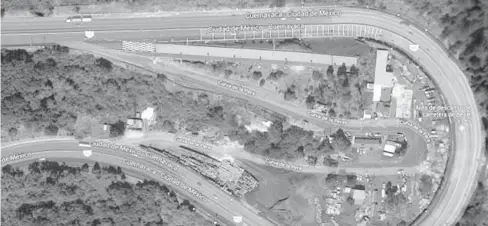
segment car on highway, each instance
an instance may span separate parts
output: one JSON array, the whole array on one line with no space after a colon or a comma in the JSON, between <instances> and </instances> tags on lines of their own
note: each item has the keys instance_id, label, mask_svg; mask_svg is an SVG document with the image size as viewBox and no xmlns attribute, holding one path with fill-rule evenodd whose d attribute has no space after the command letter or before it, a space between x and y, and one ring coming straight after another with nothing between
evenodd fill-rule
<instances>
[{"instance_id":1,"label":"car on highway","mask_svg":"<svg viewBox=\"0 0 488 226\"><path fill-rule=\"evenodd\" d=\"M87 22L91 22L92 20L92 16L90 15L83 15L81 16L74 16L66 18L66 22L69 23L74 23Z\"/></svg>"}]
</instances>

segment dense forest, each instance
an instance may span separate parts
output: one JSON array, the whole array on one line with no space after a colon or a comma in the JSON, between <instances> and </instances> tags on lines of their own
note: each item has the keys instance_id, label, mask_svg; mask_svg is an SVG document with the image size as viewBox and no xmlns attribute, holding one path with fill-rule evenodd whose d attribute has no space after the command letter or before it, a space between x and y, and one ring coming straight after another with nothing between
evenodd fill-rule
<instances>
[{"instance_id":1,"label":"dense forest","mask_svg":"<svg viewBox=\"0 0 488 226\"><path fill-rule=\"evenodd\" d=\"M146 181L135 184L128 183L125 179L125 175L119 167L108 166L104 167L97 163L91 167L87 164L76 167L49 161L31 163L26 169L13 168L10 164L2 167L1 182L2 213L1 224L6 226L29 225L37 226L42 225L129 225L160 225L175 226L179 225L198 226L213 225L213 222L207 220L195 212L194 206L187 200L179 200L174 192L167 187L154 181Z\"/></svg>"},{"instance_id":2,"label":"dense forest","mask_svg":"<svg viewBox=\"0 0 488 226\"><path fill-rule=\"evenodd\" d=\"M155 125L156 129L164 129L174 131L174 124L177 119L193 130L199 130L209 118L205 114L209 103L208 98L205 94L200 95L197 102L191 98L193 94L180 91L171 93L166 90L164 84L166 80L164 75L153 76L148 74L142 74L124 69L103 58L97 58L92 55L84 54L71 54L68 48L54 45L44 48L32 53L21 49L12 50L2 49L2 62L1 79L2 85L1 96L2 116L1 120L2 140L7 136L15 138L21 127L43 132L47 135L54 135L63 130L65 135L85 136L91 131L84 126L83 118L99 119L100 123L107 123L115 125L124 124L127 117L131 117L135 114L136 110L140 111L149 106L156 106L157 121L161 123Z\"/></svg>"},{"instance_id":3,"label":"dense forest","mask_svg":"<svg viewBox=\"0 0 488 226\"><path fill-rule=\"evenodd\" d=\"M96 58L91 55L78 55L70 54L68 47L52 46L31 53L21 49L13 50L2 49L2 88L1 93L2 121L2 130L15 131L20 125L28 124L35 130L45 130L49 134L56 134L59 128L65 129L70 135L78 132L74 126L79 116L86 115L93 117L110 115L111 119L124 119L134 114L134 103L146 104L156 102L157 94L163 94L168 93L157 77L146 76L128 71L119 67L115 67L110 61L102 58Z\"/></svg>"}]
</instances>

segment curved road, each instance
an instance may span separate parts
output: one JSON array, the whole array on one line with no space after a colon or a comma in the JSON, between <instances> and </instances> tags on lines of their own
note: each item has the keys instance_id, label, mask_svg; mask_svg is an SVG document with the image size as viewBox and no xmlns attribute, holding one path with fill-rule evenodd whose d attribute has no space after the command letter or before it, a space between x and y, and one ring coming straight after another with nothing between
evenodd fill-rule
<instances>
[{"instance_id":1,"label":"curved road","mask_svg":"<svg viewBox=\"0 0 488 226\"><path fill-rule=\"evenodd\" d=\"M107 164L119 166L125 170L134 171L138 172L154 180L161 181L193 200L196 206L200 206L212 213L218 214L220 219L227 224L232 225L232 217L236 215L242 215L244 224L249 226L260 225L276 225L257 215L258 211L247 205L243 201L236 200L215 185L210 183L206 179L184 167L178 167L178 173L166 168L161 164L147 160L138 156L134 156L121 151L117 151L98 147L92 147L92 155L89 157L84 156L82 152L82 148L78 147L78 141L71 140L67 141L55 140L57 141L44 141L32 142L1 148L2 157L7 157L14 154L27 153L32 153L29 157L13 161L2 162L2 165L9 164L16 164L24 161L35 160L40 158L53 159L65 159L70 158L80 160L96 161ZM202 201L197 198L187 191L162 179L159 172L163 172L185 183L208 198L208 201ZM140 163L150 168L155 169L159 173L151 173L145 170L130 166L124 163L124 159ZM157 153L152 154L157 155Z\"/></svg>"},{"instance_id":2,"label":"curved road","mask_svg":"<svg viewBox=\"0 0 488 226\"><path fill-rule=\"evenodd\" d=\"M419 224L428 226L453 225L457 220L466 206L473 191L482 157L482 146L483 136L480 119L476 103L468 82L462 71L448 55L437 41L433 39L422 31L412 26L401 24L402 19L391 15L372 10L351 8L342 8L342 17L322 18L303 18L299 23L306 24L351 23L375 26L384 30L382 39L409 53L409 44L420 44L420 50L410 53L437 83L442 91L449 105L469 105L472 118L470 124L462 126L455 122L455 143L452 170L440 195L442 197ZM78 27L64 22L48 19L37 18L33 20L27 19L21 21L5 18L2 22L2 44L7 45L50 42L79 41L83 40L83 30L95 30L97 35L107 38L116 38L137 33L137 37L151 32L166 37L172 37L171 32L175 37L196 36L199 28L205 28L210 26L252 24L268 25L268 23L281 24L297 23L297 21L283 21L275 19L261 20L245 20L241 14L237 16L205 17L184 17L156 18L104 19L94 17L93 22L87 23Z\"/></svg>"}]
</instances>

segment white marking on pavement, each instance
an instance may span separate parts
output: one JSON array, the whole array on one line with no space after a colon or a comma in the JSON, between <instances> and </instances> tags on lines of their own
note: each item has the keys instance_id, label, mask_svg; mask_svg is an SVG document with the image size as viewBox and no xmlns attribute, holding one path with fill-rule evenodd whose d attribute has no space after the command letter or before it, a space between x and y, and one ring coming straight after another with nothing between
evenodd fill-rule
<instances>
[{"instance_id":1,"label":"white marking on pavement","mask_svg":"<svg viewBox=\"0 0 488 226\"><path fill-rule=\"evenodd\" d=\"M83 150L83 155L86 157L90 157L92 154L92 150Z\"/></svg>"},{"instance_id":2,"label":"white marking on pavement","mask_svg":"<svg viewBox=\"0 0 488 226\"><path fill-rule=\"evenodd\" d=\"M461 124L459 127L460 132L461 131L464 131L465 129L465 125Z\"/></svg>"}]
</instances>

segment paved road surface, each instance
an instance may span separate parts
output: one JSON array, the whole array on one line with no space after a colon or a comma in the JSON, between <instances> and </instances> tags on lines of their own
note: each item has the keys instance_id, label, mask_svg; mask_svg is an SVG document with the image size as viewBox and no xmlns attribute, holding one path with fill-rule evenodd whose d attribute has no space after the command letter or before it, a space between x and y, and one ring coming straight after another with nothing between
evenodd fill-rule
<instances>
[{"instance_id":1,"label":"paved road surface","mask_svg":"<svg viewBox=\"0 0 488 226\"><path fill-rule=\"evenodd\" d=\"M129 139L120 142L132 145L143 144L161 148L168 148L174 151L178 151L180 145L187 146L218 159L222 159L229 156L242 160L247 160L262 165L269 165L264 157L250 153L241 148L235 147L212 146L211 150L196 147L175 142L174 139L177 135L169 133L152 133L143 138ZM293 163L288 165L298 166L302 168L300 170L287 167L288 170L307 173L321 174L336 173L343 170L347 173L383 175L395 175L401 168L408 174L414 174L419 172L416 165L410 166L397 166L393 165L379 166L375 165L365 166L346 166L337 168L321 165L313 166L302 164Z\"/></svg>"},{"instance_id":2,"label":"paved road surface","mask_svg":"<svg viewBox=\"0 0 488 226\"><path fill-rule=\"evenodd\" d=\"M476 103L468 82L461 70L449 57L440 44L422 31L412 26L401 24L401 19L391 15L365 9L343 8L343 13L341 17L324 18L302 18L301 23L350 23L371 25L379 27L391 33L383 32L384 38L407 52L410 44L419 44L421 50L411 53L434 79L441 89L450 105L471 105L472 122L463 127L463 132L459 131L460 125L453 125L458 129L455 133L455 155L451 166L452 171L447 177L446 186L436 204L419 224L428 226L445 225L451 225L455 223L467 204L474 187L482 157L482 143L483 137L479 114L476 108ZM162 30L168 28L194 28L189 30L173 32L185 36L193 33L199 28L222 25L259 24L265 25L269 23L280 24L296 23L296 21L264 20L246 20L241 16L225 16L221 17L192 17L125 19L94 19L92 23L75 27L62 21L44 20L37 18L33 21L20 21L2 20L2 38L3 44L25 44L31 42L44 42L78 41L83 39L82 30L95 30L97 34L105 34L107 38L115 38L136 32L143 36L143 32L133 28ZM161 36L171 36L171 30L165 30ZM22 35L30 32L32 35ZM70 34L64 31L75 32Z\"/></svg>"},{"instance_id":3,"label":"paved road surface","mask_svg":"<svg viewBox=\"0 0 488 226\"><path fill-rule=\"evenodd\" d=\"M208 202L202 202L193 195L177 186L172 185L173 188L181 192L197 202L207 210L220 216L227 221L226 223L232 222L232 217L236 215L242 215L245 223L249 225L275 225L257 215L258 211L250 207L241 201L236 200L216 186L212 184L202 177L181 166L177 173L164 167L160 164L145 160L120 151L116 151L108 149L93 147L92 156L89 157L90 161L96 161L117 166L134 171L134 168L123 163L123 159L132 160L170 175L177 179L184 182L191 187L208 197ZM13 164L24 161L42 158L53 159L63 158L86 159L78 145L78 141L42 141L13 146L6 148L2 148L2 156L6 157L16 153L33 153L30 157L14 161L7 162L2 164ZM137 169L137 171L155 180L171 185L172 184L164 180L157 174L148 173L147 171Z\"/></svg>"}]
</instances>

